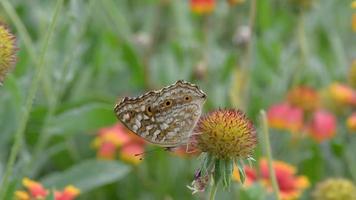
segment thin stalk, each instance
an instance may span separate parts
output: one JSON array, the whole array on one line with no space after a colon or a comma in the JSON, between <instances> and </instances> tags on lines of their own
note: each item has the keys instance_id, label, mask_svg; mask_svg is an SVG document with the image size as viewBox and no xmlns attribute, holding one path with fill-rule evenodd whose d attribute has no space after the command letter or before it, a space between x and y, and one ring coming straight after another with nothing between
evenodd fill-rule
<instances>
[{"instance_id":1,"label":"thin stalk","mask_svg":"<svg viewBox=\"0 0 356 200\"><path fill-rule=\"evenodd\" d=\"M297 39L299 47L299 49L300 63L295 68L295 76L294 76L292 84L294 85L299 84L299 82L301 78L302 75L301 72L304 72L307 65L308 55L308 48L306 36L305 31L305 18L303 13L302 11L299 15L298 21L297 32Z\"/></svg>"},{"instance_id":2,"label":"thin stalk","mask_svg":"<svg viewBox=\"0 0 356 200\"><path fill-rule=\"evenodd\" d=\"M269 171L270 177L272 184L273 191L278 200L280 200L279 192L279 188L276 177L275 172L273 166L273 160L271 151L271 147L269 137L269 127L267 118L266 114L264 110L261 110L260 113L262 125L263 139L264 145L267 158Z\"/></svg>"},{"instance_id":3,"label":"thin stalk","mask_svg":"<svg viewBox=\"0 0 356 200\"><path fill-rule=\"evenodd\" d=\"M252 60L253 56L253 35L255 23L256 15L256 8L257 4L256 0L252 0L250 1L249 20L249 24L248 24L250 32L250 39L248 42L246 52L246 59L244 65L242 65L243 69L246 73L246 77L245 75L246 80L246 84L244 89L243 92L242 108L246 109L248 105L249 99L248 93L250 85L249 75L251 71Z\"/></svg>"},{"instance_id":4,"label":"thin stalk","mask_svg":"<svg viewBox=\"0 0 356 200\"><path fill-rule=\"evenodd\" d=\"M218 187L218 181L217 183L214 179L214 182L211 188L209 196L209 200L214 200L215 198Z\"/></svg>"},{"instance_id":5,"label":"thin stalk","mask_svg":"<svg viewBox=\"0 0 356 200\"><path fill-rule=\"evenodd\" d=\"M24 134L29 117L29 116L40 82L43 75L45 65L44 61L48 46L50 37L54 30L58 15L63 3L63 0L58 0L55 9L52 21L46 34L45 40L44 41L44 45L40 54L39 65L30 87L28 96L25 104L25 108L21 117L17 131L15 133L15 137L13 146L12 146L8 162L7 163L5 171L4 176L0 184L0 199L4 199L4 195L6 194L9 183L9 177L12 175L16 159L17 156L21 148L21 141L23 140Z\"/></svg>"}]
</instances>

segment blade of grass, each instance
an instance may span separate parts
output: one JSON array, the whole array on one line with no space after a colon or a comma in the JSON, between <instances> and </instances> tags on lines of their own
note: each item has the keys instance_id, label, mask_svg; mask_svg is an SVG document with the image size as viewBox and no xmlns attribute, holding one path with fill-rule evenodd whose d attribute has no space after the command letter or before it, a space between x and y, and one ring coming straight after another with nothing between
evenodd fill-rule
<instances>
[{"instance_id":1,"label":"blade of grass","mask_svg":"<svg viewBox=\"0 0 356 200\"><path fill-rule=\"evenodd\" d=\"M276 177L272 162L273 162L272 154L271 151L271 147L269 139L269 135L268 122L266 114L264 110L261 110L260 113L261 120L262 126L263 138L268 165L270 177L272 184L273 191L277 199L278 200L280 200L279 192L279 188Z\"/></svg>"},{"instance_id":2,"label":"blade of grass","mask_svg":"<svg viewBox=\"0 0 356 200\"><path fill-rule=\"evenodd\" d=\"M8 160L3 178L0 184L0 199L3 199L5 194L6 194L9 183L9 178L12 174L16 159L17 156L21 148L21 141L23 141L24 134L29 117L29 116L40 82L44 72L45 63L44 62L50 38L54 30L58 15L61 8L63 4L63 0L58 0L56 4L54 13L52 18L51 23L45 37L44 44L41 51L39 59L39 65L30 87L28 96L25 105L25 109L19 123L19 126L15 134L14 144L11 149L10 155ZM2 2L7 1L5 0Z\"/></svg>"}]
</instances>

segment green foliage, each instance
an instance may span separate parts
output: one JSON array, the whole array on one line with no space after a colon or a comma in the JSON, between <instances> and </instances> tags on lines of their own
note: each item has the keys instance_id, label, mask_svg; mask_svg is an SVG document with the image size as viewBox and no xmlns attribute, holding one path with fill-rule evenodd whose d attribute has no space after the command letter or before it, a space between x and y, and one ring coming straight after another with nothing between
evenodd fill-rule
<instances>
[{"instance_id":1,"label":"green foliage","mask_svg":"<svg viewBox=\"0 0 356 200\"><path fill-rule=\"evenodd\" d=\"M19 150L6 183L7 191L0 187L0 196L11 199L15 190L22 188L21 181L25 176L40 181L50 188L61 189L70 183L81 189L80 199L200 199L200 195L191 195L186 186L194 179L194 167L199 165L199 160L174 157L170 153L162 151L147 153L141 165L132 166L119 160L107 161L95 159L96 153L91 144L98 129L117 123L113 109L118 99L125 96L136 96L150 89L158 88L182 79L197 83L209 96L203 112L235 105L231 100L231 92L243 95L232 86L237 82L235 72L242 69L246 71L247 94L239 97L245 103L243 109L252 120L256 122L259 111L268 108L272 103L280 102L290 87L302 84L310 85L320 89L337 80L344 81L352 59L356 57L355 33L351 31L351 1L327 0L317 1L314 7L302 12L295 12L295 8L286 1L256 1L256 15L250 46L239 46L232 41L239 26L249 24L251 0L231 8L225 1L216 1L216 10L208 16L198 16L190 12L188 0L147 0L143 1L121 0L81 0L45 1L1 0L0 5L0 19L6 22L17 37L18 57L15 70L6 77L4 84L0 89L0 181L4 181L6 167L15 141L19 143ZM271 131L270 139L274 158L296 165L299 173L307 176L312 185L330 176L347 177L356 182L356 164L354 153L356 149L355 135L348 134L344 119L340 117L337 136L327 143L319 144L304 138L298 143L292 143L289 133ZM216 161L212 158L203 161L206 170L213 163L220 173L215 173L215 180L222 180L224 186L232 185L231 190L218 191L216 199L234 199L257 200L269 198L262 186L257 184L248 189L242 188L240 183L230 181L233 166L231 161ZM57 2L64 2L58 12L57 20L53 21ZM254 159L266 154L260 144ZM240 164L238 167L242 183L247 178ZM309 190L301 199L309 199ZM30 89L38 79L37 89ZM37 76L43 66L43 76ZM35 98L32 105L31 90ZM23 129L23 134L14 134Z\"/></svg>"}]
</instances>

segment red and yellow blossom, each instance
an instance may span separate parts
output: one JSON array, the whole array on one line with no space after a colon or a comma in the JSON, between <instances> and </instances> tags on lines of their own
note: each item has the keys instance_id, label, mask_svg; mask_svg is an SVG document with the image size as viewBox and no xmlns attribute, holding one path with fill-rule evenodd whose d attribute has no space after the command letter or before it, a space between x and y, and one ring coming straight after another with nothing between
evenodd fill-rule
<instances>
[{"instance_id":1,"label":"red and yellow blossom","mask_svg":"<svg viewBox=\"0 0 356 200\"><path fill-rule=\"evenodd\" d=\"M119 155L121 159L130 163L134 164L138 164L142 159L136 155L144 152L144 147L145 143L144 140L132 133L121 124L118 123L112 126L100 129L97 136L93 142L93 146L98 149L97 156L98 158L107 159L115 159Z\"/></svg>"},{"instance_id":2,"label":"red and yellow blossom","mask_svg":"<svg viewBox=\"0 0 356 200\"><path fill-rule=\"evenodd\" d=\"M317 91L310 87L306 86L298 86L289 91L287 95L287 99L290 105L303 109L305 112L309 112L313 111L317 109L319 105L319 96Z\"/></svg>"},{"instance_id":3,"label":"red and yellow blossom","mask_svg":"<svg viewBox=\"0 0 356 200\"><path fill-rule=\"evenodd\" d=\"M80 190L72 185L68 185L70 186L66 186L63 191L56 191L55 194L55 200L72 200L76 198L80 193Z\"/></svg>"},{"instance_id":4,"label":"red and yellow blossom","mask_svg":"<svg viewBox=\"0 0 356 200\"><path fill-rule=\"evenodd\" d=\"M201 134L196 135L197 145L198 149L203 152L206 152L220 159L246 158L252 155L253 150L257 144L257 138L255 129L252 123L245 115L242 111L231 109L221 110L214 111L203 117L199 121L196 127L196 132Z\"/></svg>"},{"instance_id":5,"label":"red and yellow blossom","mask_svg":"<svg viewBox=\"0 0 356 200\"><path fill-rule=\"evenodd\" d=\"M334 83L330 85L329 90L331 96L337 103L349 105L356 105L356 92L350 87L346 85L339 83Z\"/></svg>"},{"instance_id":6,"label":"red and yellow blossom","mask_svg":"<svg viewBox=\"0 0 356 200\"><path fill-rule=\"evenodd\" d=\"M354 133L355 131L356 133L356 112L355 112L351 114L352 115L347 118L347 122L346 123L349 130Z\"/></svg>"},{"instance_id":7,"label":"red and yellow blossom","mask_svg":"<svg viewBox=\"0 0 356 200\"><path fill-rule=\"evenodd\" d=\"M142 159L142 158L137 155L144 153L144 146L140 144L135 143L131 143L131 144L126 145L121 148L120 154L120 158L125 161L129 163L135 164L135 165L140 163Z\"/></svg>"},{"instance_id":8,"label":"red and yellow blossom","mask_svg":"<svg viewBox=\"0 0 356 200\"><path fill-rule=\"evenodd\" d=\"M291 200L298 199L301 195L304 190L310 186L309 181L307 177L303 176L296 176L297 169L293 166L282 161L273 161L273 167L276 175L276 179L279 187L280 196L282 200ZM246 175L246 188L253 184L259 182L265 187L267 191L272 192L272 185L269 173L267 160L264 158L262 158L259 163L259 168L257 169L252 168L248 167L245 167ZM239 174L236 168L234 171L233 178L236 180L240 180Z\"/></svg>"},{"instance_id":9,"label":"red and yellow blossom","mask_svg":"<svg viewBox=\"0 0 356 200\"><path fill-rule=\"evenodd\" d=\"M28 178L24 178L22 181L23 186L28 190L30 196L36 199L41 198L43 198L47 196L48 192L40 183L32 180Z\"/></svg>"},{"instance_id":10,"label":"red and yellow blossom","mask_svg":"<svg viewBox=\"0 0 356 200\"><path fill-rule=\"evenodd\" d=\"M334 115L324 110L319 110L314 113L311 122L307 125L307 130L311 137L317 141L320 142L327 140L333 137L336 133L336 119Z\"/></svg>"},{"instance_id":11,"label":"red and yellow blossom","mask_svg":"<svg viewBox=\"0 0 356 200\"><path fill-rule=\"evenodd\" d=\"M208 14L212 12L215 8L215 0L190 0L190 7L193 13L200 14Z\"/></svg>"},{"instance_id":12,"label":"red and yellow blossom","mask_svg":"<svg viewBox=\"0 0 356 200\"><path fill-rule=\"evenodd\" d=\"M22 183L26 190L19 190L15 192L15 200L39 200L46 199L49 195L50 194L49 190L44 187L41 183L34 181L28 178L23 178ZM72 185L69 185L65 187L63 191L59 191L55 190L54 193L54 199L57 200L73 200L80 194L80 190Z\"/></svg>"},{"instance_id":13,"label":"red and yellow blossom","mask_svg":"<svg viewBox=\"0 0 356 200\"><path fill-rule=\"evenodd\" d=\"M303 126L303 110L299 108L295 107L293 107L287 103L280 103L282 104L277 104L272 106L268 109L267 114L268 120L270 127L278 129L287 130L293 132L297 132L301 130Z\"/></svg>"},{"instance_id":14,"label":"red and yellow blossom","mask_svg":"<svg viewBox=\"0 0 356 200\"><path fill-rule=\"evenodd\" d=\"M202 158L204 161L196 173L192 184L187 187L195 193L204 191L209 184L210 180L214 180L212 183L217 187L217 182L222 182L223 187L228 188L231 182L234 164L235 160L250 159L257 144L256 130L253 124L241 110L231 109L220 109L211 112L200 118L194 131L196 133L193 138L193 144L203 153ZM238 163L240 173L244 174L243 165ZM209 177L214 177L214 179L210 179Z\"/></svg>"}]
</instances>

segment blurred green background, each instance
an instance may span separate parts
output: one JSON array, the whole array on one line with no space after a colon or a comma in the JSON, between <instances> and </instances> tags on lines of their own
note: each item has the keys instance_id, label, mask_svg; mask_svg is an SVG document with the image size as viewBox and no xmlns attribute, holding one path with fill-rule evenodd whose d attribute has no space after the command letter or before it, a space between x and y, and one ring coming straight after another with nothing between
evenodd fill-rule
<instances>
[{"instance_id":1,"label":"blurred green background","mask_svg":"<svg viewBox=\"0 0 356 200\"><path fill-rule=\"evenodd\" d=\"M289 1L276 0L256 2L252 34L241 38L240 30L251 25L251 0L231 7L226 1L218 0L214 12L201 16L191 12L188 0L143 0L139 1L123 0L64 0L46 50L42 52L55 9L57 1L45 1L1 0L0 15L17 37L18 59L15 70L7 77L4 86L0 88L0 177L3 177L15 134L26 111L26 104L31 84L43 60L43 73L21 144L21 148L10 179L7 197L11 198L15 190L21 187L21 179L26 176L39 181L50 187L62 187L68 184L77 185L81 190L80 199L204 199L204 194L193 196L186 186L191 182L199 162L196 158L186 159L171 155L163 150L148 154L140 165L135 166L119 161L98 161L91 143L98 129L118 122L112 110L118 99L125 96L136 96L148 90L160 88L181 79L196 83L207 93L208 99L204 108L204 113L219 108L241 108L259 126L258 115L260 110L282 100L290 87L305 84L318 88L325 87L334 81L344 81L352 59L356 57L356 40L351 28L351 0L327 0L317 1L308 9L302 9ZM346 128L344 124L345 119L339 119L338 135L332 142L320 145L308 141L295 148L287 147L288 134L272 132L271 140L275 158L297 165L300 173L308 176L312 184L331 176L344 176L356 180L356 163L354 154L356 141L354 137L345 145ZM217 199L266 199L253 192L240 191L241 186L235 182L229 191L218 190ZM260 144L256 156L264 155ZM307 191L303 198L309 199Z\"/></svg>"}]
</instances>

